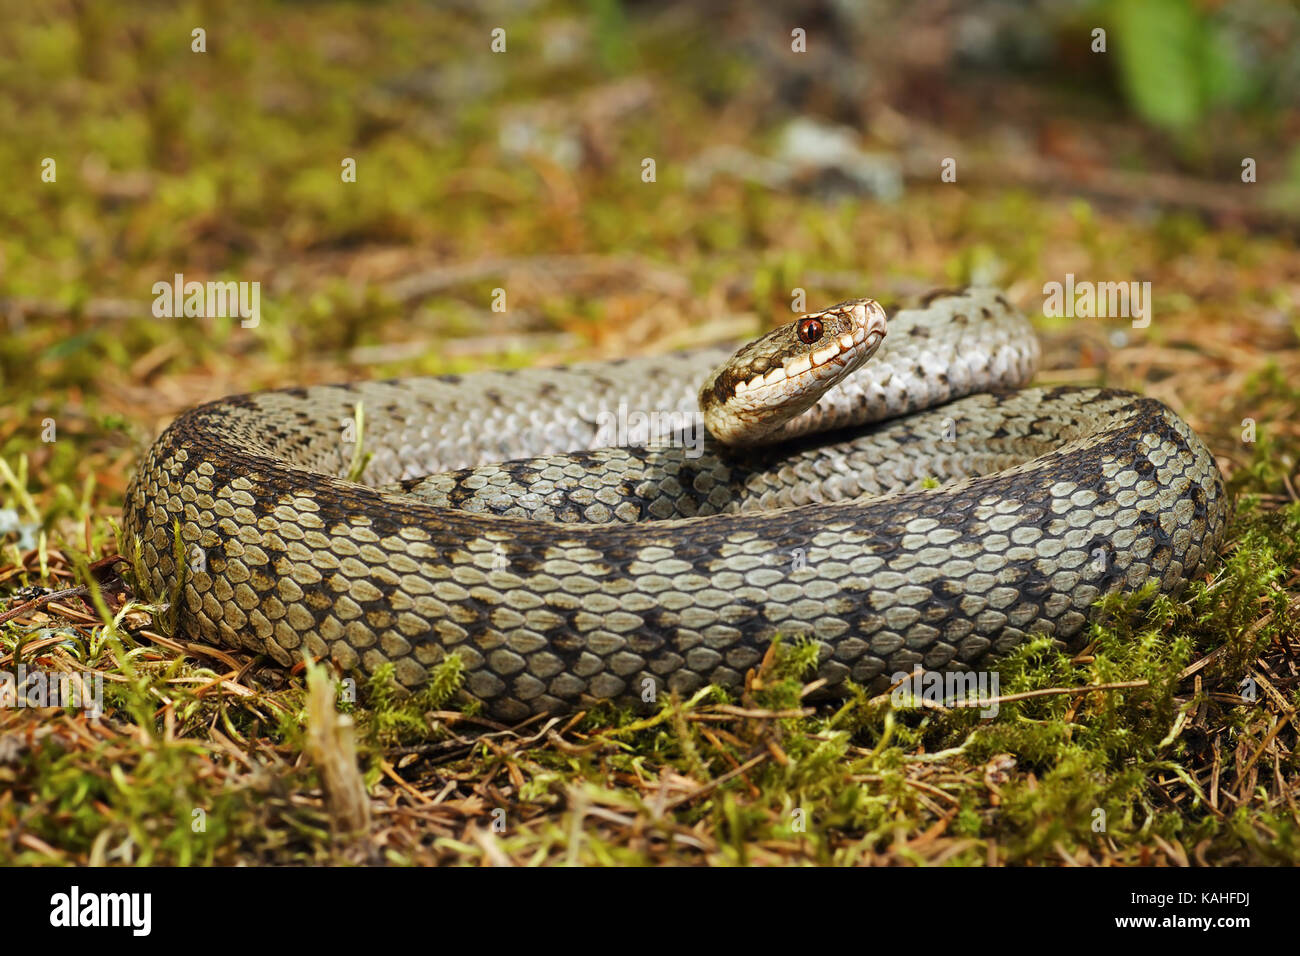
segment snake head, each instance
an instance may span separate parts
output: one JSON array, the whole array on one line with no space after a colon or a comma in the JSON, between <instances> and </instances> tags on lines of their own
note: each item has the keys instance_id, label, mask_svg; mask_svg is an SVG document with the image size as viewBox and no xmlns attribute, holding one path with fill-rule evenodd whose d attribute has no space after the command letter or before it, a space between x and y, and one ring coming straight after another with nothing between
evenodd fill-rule
<instances>
[{"instance_id":1,"label":"snake head","mask_svg":"<svg viewBox=\"0 0 1300 956\"><path fill-rule=\"evenodd\" d=\"M845 301L819 312L806 314L742 347L733 357L712 373L700 391L699 400L706 427L715 438L728 445L761 444L763 437L814 405L823 394L861 366L878 349L886 333L886 312L875 300L865 298Z\"/></svg>"}]
</instances>

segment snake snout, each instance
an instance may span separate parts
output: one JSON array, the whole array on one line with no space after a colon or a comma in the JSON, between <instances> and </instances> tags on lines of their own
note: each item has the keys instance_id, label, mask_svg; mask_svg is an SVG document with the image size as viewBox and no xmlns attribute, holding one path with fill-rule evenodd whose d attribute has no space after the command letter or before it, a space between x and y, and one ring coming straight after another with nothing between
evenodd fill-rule
<instances>
[{"instance_id":1,"label":"snake snout","mask_svg":"<svg viewBox=\"0 0 1300 956\"><path fill-rule=\"evenodd\" d=\"M754 444L815 404L827 390L845 379L877 351L888 329L885 311L875 300L863 298L843 302L824 310L808 314L768 334L738 351L728 362L714 372L699 394L706 427L714 437L729 445Z\"/></svg>"}]
</instances>

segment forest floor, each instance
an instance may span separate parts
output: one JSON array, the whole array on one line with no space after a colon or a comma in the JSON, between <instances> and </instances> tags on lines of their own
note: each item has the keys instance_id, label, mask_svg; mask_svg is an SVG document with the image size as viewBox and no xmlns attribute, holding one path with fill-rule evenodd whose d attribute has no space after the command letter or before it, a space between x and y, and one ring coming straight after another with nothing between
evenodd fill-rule
<instances>
[{"instance_id":1,"label":"forest floor","mask_svg":"<svg viewBox=\"0 0 1300 956\"><path fill-rule=\"evenodd\" d=\"M511 30L518 53L494 61L471 13L435 16L423 6L282 6L267 20L236 4L202 56L173 43L192 29L185 15L157 12L148 29L125 29L92 4L65 19L14 23L25 61L0 55L0 75L14 107L0 165L12 189L0 219L0 666L103 679L103 714L79 708L0 707L0 863L1169 864L1300 863L1300 494L1300 270L1292 224L1197 181L1198 172L1165 173L1142 128L1106 119L1105 137L1126 168L1090 168L1087 191L1050 188L1053 177L1092 158L1026 162L998 180L999 161L956 123L930 161L898 144L925 142L934 130L881 105L856 179L840 170L773 183L783 127L746 94L762 67L689 49L681 69L649 69L672 24L646 33L631 69L618 23L594 27L601 66L583 66L566 54L585 22L537 14ZM452 676L406 698L380 673L349 704L367 797L359 803L329 746L312 742L333 691L312 701L305 669L189 641L115 559L124 491L142 451L168 420L195 403L262 388L639 354L745 337L789 318L792 290L804 289L809 310L864 294L894 305L936 286L996 283L1034 320L1045 348L1040 384L1105 385L1151 394L1178 410L1212 448L1236 502L1222 558L1177 601L1115 600L1099 611L1089 647L1073 657L1034 643L1005 664L998 716L868 697L808 705L810 649L780 644L737 695L709 689L645 717L607 708L502 727L465 705ZM149 289L174 275L261 281L261 321L153 317ZM1042 285L1066 276L1151 282L1152 320L1046 318ZM938 160L950 147L973 176L942 183ZM56 159L57 180L44 183L36 156ZM1010 112L1039 94L1011 86ZM356 159L357 182L340 181L345 157Z\"/></svg>"}]
</instances>

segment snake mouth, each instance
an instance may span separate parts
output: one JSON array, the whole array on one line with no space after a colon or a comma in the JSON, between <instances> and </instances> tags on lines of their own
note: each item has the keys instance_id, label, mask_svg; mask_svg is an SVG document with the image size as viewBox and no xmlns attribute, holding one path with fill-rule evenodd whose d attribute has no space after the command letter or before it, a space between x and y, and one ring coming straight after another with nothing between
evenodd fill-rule
<instances>
[{"instance_id":1,"label":"snake mouth","mask_svg":"<svg viewBox=\"0 0 1300 956\"><path fill-rule=\"evenodd\" d=\"M872 299L856 299L805 316L741 349L730 361L717 370L700 391L700 404L708 431L726 445L755 444L816 404L827 391L841 382L876 352L885 337L887 323L885 309Z\"/></svg>"},{"instance_id":2,"label":"snake mouth","mask_svg":"<svg viewBox=\"0 0 1300 956\"><path fill-rule=\"evenodd\" d=\"M838 334L826 337L818 348L811 348L787 357L765 374L734 383L734 395L751 403L765 400L769 395L778 400L811 389L823 390L845 375L861 366L880 346L886 333L885 312L874 300L858 300L815 315L826 315L833 311L850 319L853 327Z\"/></svg>"}]
</instances>

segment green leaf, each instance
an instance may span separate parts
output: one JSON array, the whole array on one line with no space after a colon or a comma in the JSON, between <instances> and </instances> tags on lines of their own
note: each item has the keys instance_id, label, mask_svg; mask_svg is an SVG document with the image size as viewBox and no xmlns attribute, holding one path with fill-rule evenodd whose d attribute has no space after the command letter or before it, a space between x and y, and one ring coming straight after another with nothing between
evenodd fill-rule
<instances>
[{"instance_id":1,"label":"green leaf","mask_svg":"<svg viewBox=\"0 0 1300 956\"><path fill-rule=\"evenodd\" d=\"M1203 38L1203 68L1201 72L1201 83L1205 100L1210 104L1234 105L1246 101L1254 91L1255 78L1245 64L1241 63L1236 51L1226 34L1215 30L1207 30Z\"/></svg>"},{"instance_id":2,"label":"green leaf","mask_svg":"<svg viewBox=\"0 0 1300 956\"><path fill-rule=\"evenodd\" d=\"M1130 102L1144 118L1158 125L1174 129L1185 129L1199 118L1203 107L1200 76L1204 47L1202 40L1203 25L1187 0L1143 0L1136 2L1118 0L1111 5L1111 19L1116 35L1114 39L1122 77Z\"/></svg>"}]
</instances>

